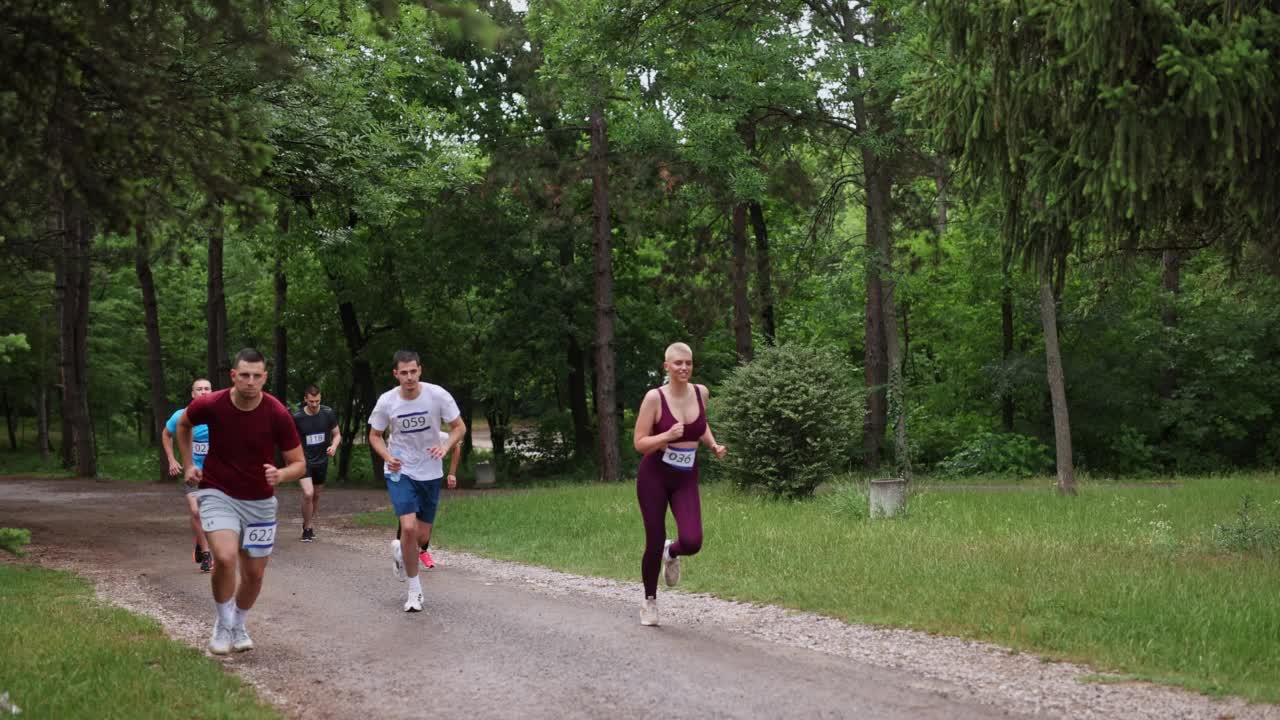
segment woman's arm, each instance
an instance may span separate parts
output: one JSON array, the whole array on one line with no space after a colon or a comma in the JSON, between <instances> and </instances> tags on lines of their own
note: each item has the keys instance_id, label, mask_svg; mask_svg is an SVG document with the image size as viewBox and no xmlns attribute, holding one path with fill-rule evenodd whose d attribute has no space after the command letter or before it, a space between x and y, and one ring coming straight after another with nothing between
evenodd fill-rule
<instances>
[{"instance_id":1,"label":"woman's arm","mask_svg":"<svg viewBox=\"0 0 1280 720\"><path fill-rule=\"evenodd\" d=\"M661 392L655 389L646 393L637 416L635 427L633 433L633 445L637 452L646 455L666 447L668 443L679 439L683 433L683 424L678 422L666 432L655 435L647 434L656 422L660 409L660 399L656 393Z\"/></svg>"}]
</instances>

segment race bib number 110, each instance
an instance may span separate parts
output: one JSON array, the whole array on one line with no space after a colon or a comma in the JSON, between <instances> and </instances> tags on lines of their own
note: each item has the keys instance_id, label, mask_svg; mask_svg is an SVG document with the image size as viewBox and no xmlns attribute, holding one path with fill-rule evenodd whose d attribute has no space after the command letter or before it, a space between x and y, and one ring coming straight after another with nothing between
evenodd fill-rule
<instances>
[{"instance_id":1,"label":"race bib number 110","mask_svg":"<svg viewBox=\"0 0 1280 720\"><path fill-rule=\"evenodd\" d=\"M246 526L242 539L242 549L269 549L273 547L277 523L254 523Z\"/></svg>"}]
</instances>

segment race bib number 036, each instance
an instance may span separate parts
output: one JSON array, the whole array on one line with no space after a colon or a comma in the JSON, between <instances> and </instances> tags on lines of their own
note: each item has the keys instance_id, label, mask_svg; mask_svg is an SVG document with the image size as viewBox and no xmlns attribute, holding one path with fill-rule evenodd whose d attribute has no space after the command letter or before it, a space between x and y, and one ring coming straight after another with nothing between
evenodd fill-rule
<instances>
[{"instance_id":1,"label":"race bib number 036","mask_svg":"<svg viewBox=\"0 0 1280 720\"><path fill-rule=\"evenodd\" d=\"M670 466L683 470L691 470L694 466L696 455L696 448L682 448L668 447L663 452L663 461Z\"/></svg>"},{"instance_id":2,"label":"race bib number 036","mask_svg":"<svg viewBox=\"0 0 1280 720\"><path fill-rule=\"evenodd\" d=\"M325 433L315 433L313 434L308 434L305 439L305 445L315 445L322 444L325 439Z\"/></svg>"},{"instance_id":3,"label":"race bib number 036","mask_svg":"<svg viewBox=\"0 0 1280 720\"><path fill-rule=\"evenodd\" d=\"M270 523L254 523L246 526L242 539L242 549L269 549L273 547L277 525L274 521Z\"/></svg>"},{"instance_id":4,"label":"race bib number 036","mask_svg":"<svg viewBox=\"0 0 1280 720\"><path fill-rule=\"evenodd\" d=\"M209 446L209 442L193 442L192 449L194 455L202 456L208 454Z\"/></svg>"}]
</instances>

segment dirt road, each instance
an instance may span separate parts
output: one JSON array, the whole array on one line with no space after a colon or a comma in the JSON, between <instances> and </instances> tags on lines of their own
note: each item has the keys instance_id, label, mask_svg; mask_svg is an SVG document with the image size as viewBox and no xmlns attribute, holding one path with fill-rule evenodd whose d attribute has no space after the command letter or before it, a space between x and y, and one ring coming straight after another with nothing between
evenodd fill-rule
<instances>
[{"instance_id":1,"label":"dirt road","mask_svg":"<svg viewBox=\"0 0 1280 720\"><path fill-rule=\"evenodd\" d=\"M490 568L498 564L441 551L442 564L425 575L426 609L420 614L402 613L404 586L393 578L385 551L388 532L350 527L349 514L387 505L382 491L334 490L326 493L317 543L301 544L297 489L281 491L281 529L263 592L248 622L259 649L220 660L290 716L309 718L693 718L983 718L1040 715L982 700L958 684L757 637L677 613L658 630L639 626L635 592L624 599L573 590L571 582L549 591ZM158 618L176 638L203 648L212 619L208 578L193 567L183 499L177 487L63 480L0 479L0 526L28 527L33 533L33 558L46 565L72 569L95 580L103 598ZM577 578L587 585L609 582Z\"/></svg>"}]
</instances>

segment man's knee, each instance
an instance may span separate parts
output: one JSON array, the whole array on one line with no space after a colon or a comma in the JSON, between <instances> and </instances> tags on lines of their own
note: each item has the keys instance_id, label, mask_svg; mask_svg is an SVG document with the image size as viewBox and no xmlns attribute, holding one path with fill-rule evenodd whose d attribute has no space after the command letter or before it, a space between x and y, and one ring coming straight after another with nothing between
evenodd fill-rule
<instances>
[{"instance_id":1,"label":"man's knee","mask_svg":"<svg viewBox=\"0 0 1280 720\"><path fill-rule=\"evenodd\" d=\"M244 562L240 563L240 573L243 582L254 584L258 584L262 582L265 575L266 563L257 561L257 559L251 559L246 557Z\"/></svg>"},{"instance_id":2,"label":"man's knee","mask_svg":"<svg viewBox=\"0 0 1280 720\"><path fill-rule=\"evenodd\" d=\"M304 499L309 501L314 499L317 494L315 488L310 486L304 486L302 489Z\"/></svg>"},{"instance_id":3,"label":"man's knee","mask_svg":"<svg viewBox=\"0 0 1280 720\"><path fill-rule=\"evenodd\" d=\"M237 554L237 550L234 546L222 545L215 545L211 543L210 551L214 558L216 565L225 568L230 568L235 567Z\"/></svg>"}]
</instances>

